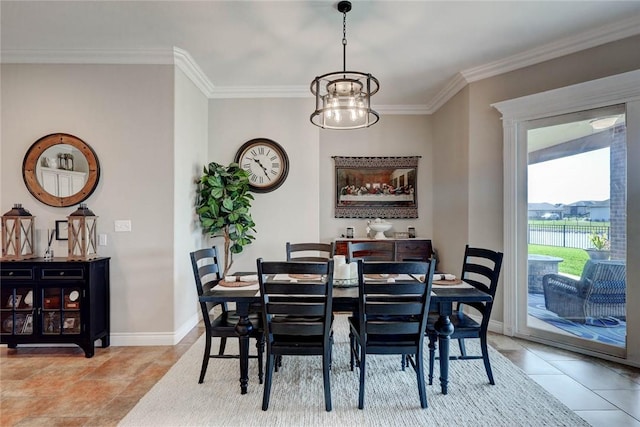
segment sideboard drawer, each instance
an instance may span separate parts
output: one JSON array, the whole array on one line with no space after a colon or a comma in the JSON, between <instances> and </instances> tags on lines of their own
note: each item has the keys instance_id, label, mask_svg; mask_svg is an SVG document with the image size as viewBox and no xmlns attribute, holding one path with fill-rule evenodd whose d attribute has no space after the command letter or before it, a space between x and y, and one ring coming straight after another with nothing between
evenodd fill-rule
<instances>
[{"instance_id":1,"label":"sideboard drawer","mask_svg":"<svg viewBox=\"0 0 640 427\"><path fill-rule=\"evenodd\" d=\"M0 273L1 273L0 278L7 280L26 280L33 279L33 269L25 269L11 268L5 269L3 268Z\"/></svg>"},{"instance_id":2,"label":"sideboard drawer","mask_svg":"<svg viewBox=\"0 0 640 427\"><path fill-rule=\"evenodd\" d=\"M43 268L41 271L41 278L45 280L57 280L64 279L62 280L77 279L83 279L84 275L84 272L82 268Z\"/></svg>"},{"instance_id":3,"label":"sideboard drawer","mask_svg":"<svg viewBox=\"0 0 640 427\"><path fill-rule=\"evenodd\" d=\"M395 261L414 260L421 260L426 261L430 259L433 254L432 243L430 239L411 239L387 239L387 241L393 241L395 244ZM348 251L348 241L355 242L375 241L375 239L339 239L335 241L335 254L340 255L347 255Z\"/></svg>"},{"instance_id":4,"label":"sideboard drawer","mask_svg":"<svg viewBox=\"0 0 640 427\"><path fill-rule=\"evenodd\" d=\"M432 254L432 246L430 240L404 240L396 242L396 258L398 261L409 260L421 260L425 261L431 258Z\"/></svg>"}]
</instances>

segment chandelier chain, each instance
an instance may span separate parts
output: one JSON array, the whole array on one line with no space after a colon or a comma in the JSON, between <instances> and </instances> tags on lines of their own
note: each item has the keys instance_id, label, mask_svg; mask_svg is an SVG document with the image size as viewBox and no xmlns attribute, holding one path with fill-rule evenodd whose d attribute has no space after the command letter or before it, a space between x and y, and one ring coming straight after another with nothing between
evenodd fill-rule
<instances>
[{"instance_id":1,"label":"chandelier chain","mask_svg":"<svg viewBox=\"0 0 640 427\"><path fill-rule=\"evenodd\" d=\"M345 10L343 13L343 36L342 40L343 50L343 71L347 72L346 71L346 48L347 44L346 33L346 16L347 12Z\"/></svg>"}]
</instances>

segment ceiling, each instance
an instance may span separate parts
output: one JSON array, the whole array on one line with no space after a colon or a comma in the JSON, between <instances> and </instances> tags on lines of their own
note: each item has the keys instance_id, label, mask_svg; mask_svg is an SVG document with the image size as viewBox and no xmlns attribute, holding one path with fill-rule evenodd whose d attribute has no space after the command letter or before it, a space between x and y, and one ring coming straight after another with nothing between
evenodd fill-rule
<instances>
[{"instance_id":1,"label":"ceiling","mask_svg":"<svg viewBox=\"0 0 640 427\"><path fill-rule=\"evenodd\" d=\"M309 86L315 76L342 69L342 16L336 9L337 1L2 1L0 5L2 62L163 63L161 52L172 52L175 46L195 63L206 77L210 97L286 96L311 98ZM356 1L347 16L347 68L353 71L370 72L380 80L381 90L371 101L375 110L431 113L466 83L614 40L640 33L640 1L396 1Z\"/></svg>"}]
</instances>

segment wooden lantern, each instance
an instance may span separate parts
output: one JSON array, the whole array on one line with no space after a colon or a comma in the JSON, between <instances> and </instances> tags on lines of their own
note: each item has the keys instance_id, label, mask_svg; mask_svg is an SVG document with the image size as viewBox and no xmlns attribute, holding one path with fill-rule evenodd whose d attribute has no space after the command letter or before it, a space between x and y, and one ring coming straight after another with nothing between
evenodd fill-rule
<instances>
[{"instance_id":1,"label":"wooden lantern","mask_svg":"<svg viewBox=\"0 0 640 427\"><path fill-rule=\"evenodd\" d=\"M34 229L35 217L30 214L30 212L23 208L21 204L14 204L13 208L2 216L2 258L8 260L20 260L34 258L36 257L34 247Z\"/></svg>"},{"instance_id":2,"label":"wooden lantern","mask_svg":"<svg viewBox=\"0 0 640 427\"><path fill-rule=\"evenodd\" d=\"M68 260L89 260L97 257L97 216L82 202L76 211L72 213L67 217L68 223Z\"/></svg>"}]
</instances>

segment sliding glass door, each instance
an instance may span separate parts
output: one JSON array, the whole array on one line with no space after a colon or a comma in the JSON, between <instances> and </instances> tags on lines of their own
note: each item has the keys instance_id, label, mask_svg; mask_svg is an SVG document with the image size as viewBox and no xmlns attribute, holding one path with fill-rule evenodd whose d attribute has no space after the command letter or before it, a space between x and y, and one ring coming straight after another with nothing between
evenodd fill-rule
<instances>
[{"instance_id":1,"label":"sliding glass door","mask_svg":"<svg viewBox=\"0 0 640 427\"><path fill-rule=\"evenodd\" d=\"M527 279L518 283L518 332L532 337L620 357L625 356L627 329L626 321L627 203L627 151L625 109L624 104L523 122L522 134L526 140L527 165L526 170L527 203L526 214Z\"/></svg>"}]
</instances>

